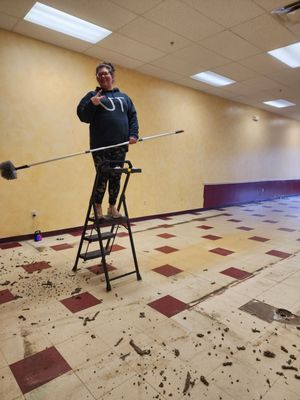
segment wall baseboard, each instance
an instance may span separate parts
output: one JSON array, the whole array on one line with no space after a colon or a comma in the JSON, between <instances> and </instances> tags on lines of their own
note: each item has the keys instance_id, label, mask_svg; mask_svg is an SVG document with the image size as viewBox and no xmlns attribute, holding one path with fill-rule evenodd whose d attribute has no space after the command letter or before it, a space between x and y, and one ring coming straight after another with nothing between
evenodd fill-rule
<instances>
[{"instance_id":1,"label":"wall baseboard","mask_svg":"<svg viewBox=\"0 0 300 400\"><path fill-rule=\"evenodd\" d=\"M130 222L133 223L141 221L149 220L154 219L162 219L178 215L189 213L194 214L204 209L198 208L200 209L194 209L178 211L168 213L151 215L142 217L130 218ZM67 228L45 232L42 232L42 237L47 237L66 234L71 233L78 232L83 230L83 226L76 226L78 227ZM20 241L33 240L34 234L34 233L8 237L0 239L0 243L11 243Z\"/></svg>"},{"instance_id":2,"label":"wall baseboard","mask_svg":"<svg viewBox=\"0 0 300 400\"><path fill-rule=\"evenodd\" d=\"M281 197L285 197L300 194L300 180L283 180L281 181L277 180L275 181L269 181L247 182L239 183L217 184L207 184L204 188L204 208L213 208L252 202L269 200Z\"/></svg>"}]
</instances>

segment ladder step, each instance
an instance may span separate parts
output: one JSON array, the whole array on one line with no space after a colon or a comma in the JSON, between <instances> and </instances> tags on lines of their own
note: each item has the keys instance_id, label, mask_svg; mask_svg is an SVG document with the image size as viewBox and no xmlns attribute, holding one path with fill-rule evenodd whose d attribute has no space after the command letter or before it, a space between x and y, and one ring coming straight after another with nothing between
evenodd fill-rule
<instances>
[{"instance_id":1,"label":"ladder step","mask_svg":"<svg viewBox=\"0 0 300 400\"><path fill-rule=\"evenodd\" d=\"M112 218L106 217L102 219L99 220L99 225L102 226L110 226L115 225L126 224L128 221L130 219L125 216L123 216L119 218ZM95 218L94 216L90 216L88 219L88 221L93 222L95 222Z\"/></svg>"},{"instance_id":2,"label":"ladder step","mask_svg":"<svg viewBox=\"0 0 300 400\"><path fill-rule=\"evenodd\" d=\"M109 250L104 249L104 254L102 254L101 250L97 250L85 253L80 254L79 257L86 261L87 260L89 260L109 255Z\"/></svg>"},{"instance_id":3,"label":"ladder step","mask_svg":"<svg viewBox=\"0 0 300 400\"><path fill-rule=\"evenodd\" d=\"M116 235L114 233L110 232L103 232L105 233L101 233L101 238L102 240L106 240L112 238L114 238ZM90 243L98 241L99 239L97 234L93 234L95 235L88 236L84 236L84 240L88 241Z\"/></svg>"}]
</instances>

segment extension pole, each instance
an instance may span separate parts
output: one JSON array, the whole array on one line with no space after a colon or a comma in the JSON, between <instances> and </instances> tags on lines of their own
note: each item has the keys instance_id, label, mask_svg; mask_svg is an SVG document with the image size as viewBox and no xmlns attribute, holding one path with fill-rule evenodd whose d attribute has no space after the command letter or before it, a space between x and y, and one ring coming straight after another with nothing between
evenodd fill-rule
<instances>
[{"instance_id":1,"label":"extension pole","mask_svg":"<svg viewBox=\"0 0 300 400\"><path fill-rule=\"evenodd\" d=\"M39 165L64 159L73 157L85 154L88 154L107 149L124 146L129 144L129 141L128 141L117 144L93 149L91 149L87 150L58 157L38 162L32 163L32 164L15 167L15 170L18 170L28 168ZM137 142L140 142L155 139L166 136L177 134L184 132L184 130L176 130L178 131L169 132L150 136L138 139Z\"/></svg>"},{"instance_id":2,"label":"extension pole","mask_svg":"<svg viewBox=\"0 0 300 400\"><path fill-rule=\"evenodd\" d=\"M103 150L123 146L129 144L129 140L118 144L87 150L58 157L46 160L24 165L15 167L11 161L6 161L0 164L0 169L2 177L9 180L18 178L16 172L17 170L29 168L35 166L52 162L81 155L92 153ZM150 136L137 139L137 142L140 142L150 140L181 133L185 130L177 130L175 131L169 132Z\"/></svg>"}]
</instances>

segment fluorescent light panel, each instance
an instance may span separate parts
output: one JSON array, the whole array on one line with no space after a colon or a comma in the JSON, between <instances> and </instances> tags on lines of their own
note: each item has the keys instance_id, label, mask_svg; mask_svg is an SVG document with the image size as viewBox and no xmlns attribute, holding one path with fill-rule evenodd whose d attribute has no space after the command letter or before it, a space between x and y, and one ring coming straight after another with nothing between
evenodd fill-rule
<instances>
[{"instance_id":1,"label":"fluorescent light panel","mask_svg":"<svg viewBox=\"0 0 300 400\"><path fill-rule=\"evenodd\" d=\"M286 100L282 99L276 99L278 100L267 101L263 102L263 103L273 107L279 108L283 108L288 107L296 105L295 104Z\"/></svg>"},{"instance_id":2,"label":"fluorescent light panel","mask_svg":"<svg viewBox=\"0 0 300 400\"><path fill-rule=\"evenodd\" d=\"M215 73L211 71L205 71L191 76L191 78L208 84L217 87L229 85L235 83L235 81L230 79L226 77Z\"/></svg>"},{"instance_id":3,"label":"fluorescent light panel","mask_svg":"<svg viewBox=\"0 0 300 400\"><path fill-rule=\"evenodd\" d=\"M288 46L276 49L268 52L270 55L276 58L282 62L293 68L299 67L300 65L300 42L296 43Z\"/></svg>"},{"instance_id":4,"label":"fluorescent light panel","mask_svg":"<svg viewBox=\"0 0 300 400\"><path fill-rule=\"evenodd\" d=\"M37 2L34 5L24 18L25 20L42 26L62 33L74 37L94 44L105 38L107 36L112 33L111 31L88 22L56 9L45 5L41 3Z\"/></svg>"}]
</instances>

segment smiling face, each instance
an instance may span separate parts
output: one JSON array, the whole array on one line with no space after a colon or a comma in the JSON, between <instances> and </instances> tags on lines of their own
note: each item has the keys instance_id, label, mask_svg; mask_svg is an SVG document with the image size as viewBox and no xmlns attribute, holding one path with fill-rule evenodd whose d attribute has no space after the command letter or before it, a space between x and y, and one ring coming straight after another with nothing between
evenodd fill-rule
<instances>
[{"instance_id":1,"label":"smiling face","mask_svg":"<svg viewBox=\"0 0 300 400\"><path fill-rule=\"evenodd\" d=\"M103 90L112 90L113 86L113 77L110 70L106 67L101 67L97 72L96 78L100 86Z\"/></svg>"}]
</instances>

